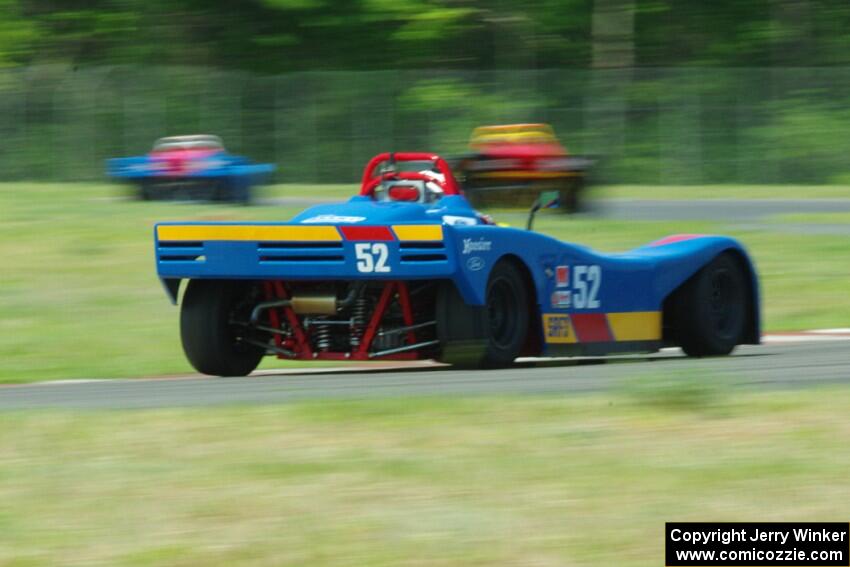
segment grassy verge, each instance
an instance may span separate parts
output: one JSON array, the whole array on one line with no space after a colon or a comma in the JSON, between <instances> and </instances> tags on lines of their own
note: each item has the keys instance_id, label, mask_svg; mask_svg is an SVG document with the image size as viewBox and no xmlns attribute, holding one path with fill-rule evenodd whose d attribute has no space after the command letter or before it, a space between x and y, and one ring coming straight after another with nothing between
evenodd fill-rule
<instances>
[{"instance_id":1,"label":"grassy verge","mask_svg":"<svg viewBox=\"0 0 850 567\"><path fill-rule=\"evenodd\" d=\"M169 305L155 275L152 236L153 223L158 220L201 219L280 219L296 214L297 209L273 208L231 208L209 205L128 202L117 198L117 187L53 184L4 184L0 186L0 256L3 260L0 294L0 381L13 381L73 377L130 376L190 371L180 358L176 311Z\"/></svg>"},{"instance_id":2,"label":"grassy verge","mask_svg":"<svg viewBox=\"0 0 850 567\"><path fill-rule=\"evenodd\" d=\"M346 200L359 192L359 184L332 184L322 185L300 184L278 184L273 186L264 187L259 190L259 198L301 198L310 197L324 199L335 199Z\"/></svg>"},{"instance_id":3,"label":"grassy verge","mask_svg":"<svg viewBox=\"0 0 850 567\"><path fill-rule=\"evenodd\" d=\"M190 204L132 202L117 198L119 189L105 184L0 184L0 255L2 259L0 307L0 381L166 374L190 371L178 342L177 310L168 303L155 275L151 228L156 220L278 220L291 218L300 208L286 207L232 207ZM843 279L835 277L850 265L850 239L812 236L789 236L776 232L730 230L719 224L630 222L592 219L568 220L558 215L541 215L536 227L543 232L608 251L625 250L674 232L728 233L740 238L752 250L761 273L765 295L766 328L773 330L844 326L849 317ZM516 226L523 226L524 214L498 215ZM270 359L265 367L282 365ZM314 187L313 194L325 192Z\"/></svg>"},{"instance_id":4,"label":"grassy verge","mask_svg":"<svg viewBox=\"0 0 850 567\"><path fill-rule=\"evenodd\" d=\"M314 566L371 565L491 566L496 565L593 565L650 566L662 563L664 521L811 521L843 517L850 495L848 389L753 395L657 388L646 378L650 390L579 398L447 399L341 402L248 408L122 412L36 412L3 414L0 430L0 565L309 565Z\"/></svg>"}]
</instances>

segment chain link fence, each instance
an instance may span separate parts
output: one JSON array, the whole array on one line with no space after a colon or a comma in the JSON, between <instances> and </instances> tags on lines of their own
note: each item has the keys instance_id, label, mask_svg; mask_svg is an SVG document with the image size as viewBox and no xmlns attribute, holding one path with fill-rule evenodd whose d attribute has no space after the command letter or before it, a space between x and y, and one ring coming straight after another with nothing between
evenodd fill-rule
<instances>
[{"instance_id":1,"label":"chain link fence","mask_svg":"<svg viewBox=\"0 0 850 567\"><path fill-rule=\"evenodd\" d=\"M378 151L433 151L449 156L465 151L471 128L485 124L523 122L551 122L570 152L598 156L597 177L606 183L686 184L741 183L850 183L850 110L846 103L850 68L829 68L561 70L456 72L436 71L328 72L264 76L202 68L118 67L74 69L57 65L0 71L0 180L94 181L104 179L104 159L147 152L156 137L205 132L221 136L230 151L278 165L278 182L347 182L357 179L366 160Z\"/></svg>"}]
</instances>

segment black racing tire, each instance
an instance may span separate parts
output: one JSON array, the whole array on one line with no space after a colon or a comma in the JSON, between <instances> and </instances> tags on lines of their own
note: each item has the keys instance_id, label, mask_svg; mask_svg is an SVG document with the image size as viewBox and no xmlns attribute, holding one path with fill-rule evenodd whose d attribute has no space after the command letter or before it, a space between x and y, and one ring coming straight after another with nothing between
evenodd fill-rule
<instances>
[{"instance_id":1,"label":"black racing tire","mask_svg":"<svg viewBox=\"0 0 850 567\"><path fill-rule=\"evenodd\" d=\"M201 179L197 180L185 180L183 183L183 189L184 199L188 201L196 201L203 202L212 201L214 190L213 186L206 180Z\"/></svg>"},{"instance_id":2,"label":"black racing tire","mask_svg":"<svg viewBox=\"0 0 850 567\"><path fill-rule=\"evenodd\" d=\"M235 201L239 204L243 206L251 206L253 197L252 190L252 186L247 184L243 186L233 190L235 197Z\"/></svg>"},{"instance_id":3,"label":"black racing tire","mask_svg":"<svg viewBox=\"0 0 850 567\"><path fill-rule=\"evenodd\" d=\"M247 320L252 305L245 302L251 288L251 283L231 280L190 280L184 295L181 309L180 326L183 349L191 365L200 373L216 376L246 376L256 369L265 353L265 349L241 341L241 330L230 322L235 319Z\"/></svg>"},{"instance_id":4,"label":"black racing tire","mask_svg":"<svg viewBox=\"0 0 850 567\"><path fill-rule=\"evenodd\" d=\"M446 282L438 292L436 313L437 334L442 346L439 360L464 368L499 368L509 366L519 354L525 342L529 322L528 295L522 275L512 261L502 260L495 265L488 278L486 306L474 306L466 305L452 282Z\"/></svg>"},{"instance_id":5,"label":"black racing tire","mask_svg":"<svg viewBox=\"0 0 850 567\"><path fill-rule=\"evenodd\" d=\"M697 357L728 355L742 342L747 326L749 295L747 277L739 262L729 253L721 253L684 284L676 293L674 304L678 343L688 356Z\"/></svg>"},{"instance_id":6,"label":"black racing tire","mask_svg":"<svg viewBox=\"0 0 850 567\"><path fill-rule=\"evenodd\" d=\"M437 360L460 368L478 368L482 366L487 347L487 312L485 307L467 305L452 282L447 281L441 284L437 292L435 313L437 336L440 342L440 350Z\"/></svg>"},{"instance_id":7,"label":"black racing tire","mask_svg":"<svg viewBox=\"0 0 850 567\"><path fill-rule=\"evenodd\" d=\"M151 184L144 180L143 180L138 183L138 196L139 200L146 201L151 201L154 197L154 192Z\"/></svg>"},{"instance_id":8,"label":"black racing tire","mask_svg":"<svg viewBox=\"0 0 850 567\"><path fill-rule=\"evenodd\" d=\"M511 261L503 260L496 264L488 279L487 292L487 305L489 328L487 352L485 359L485 367L502 367L510 365L519 354L525 342L528 328L528 294L523 277L519 270Z\"/></svg>"},{"instance_id":9,"label":"black racing tire","mask_svg":"<svg viewBox=\"0 0 850 567\"><path fill-rule=\"evenodd\" d=\"M225 182L218 178L211 178L209 181L209 193L208 200L212 202L226 202L228 199L228 188Z\"/></svg>"}]
</instances>

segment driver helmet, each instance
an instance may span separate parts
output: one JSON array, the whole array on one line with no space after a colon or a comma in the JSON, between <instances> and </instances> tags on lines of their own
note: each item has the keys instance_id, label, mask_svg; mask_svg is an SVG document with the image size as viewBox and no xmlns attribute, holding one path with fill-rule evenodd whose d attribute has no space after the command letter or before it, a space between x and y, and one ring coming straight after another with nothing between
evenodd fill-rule
<instances>
[{"instance_id":1,"label":"driver helmet","mask_svg":"<svg viewBox=\"0 0 850 567\"><path fill-rule=\"evenodd\" d=\"M441 184L445 182L445 177L443 174L433 170L428 169L422 170L419 173L434 180L435 181L426 181L425 186L425 202L433 202L439 200L444 194Z\"/></svg>"}]
</instances>

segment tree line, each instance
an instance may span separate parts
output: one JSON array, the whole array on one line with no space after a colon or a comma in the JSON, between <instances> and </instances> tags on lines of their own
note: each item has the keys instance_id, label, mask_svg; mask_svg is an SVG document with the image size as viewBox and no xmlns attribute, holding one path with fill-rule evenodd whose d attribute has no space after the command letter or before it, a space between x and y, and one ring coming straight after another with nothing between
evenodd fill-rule
<instances>
[{"instance_id":1,"label":"tree line","mask_svg":"<svg viewBox=\"0 0 850 567\"><path fill-rule=\"evenodd\" d=\"M311 70L454 69L502 69L701 66L740 67L850 65L850 2L841 0L287 0L0 0L0 67L59 62L74 65L185 65L247 70L269 74Z\"/></svg>"}]
</instances>

